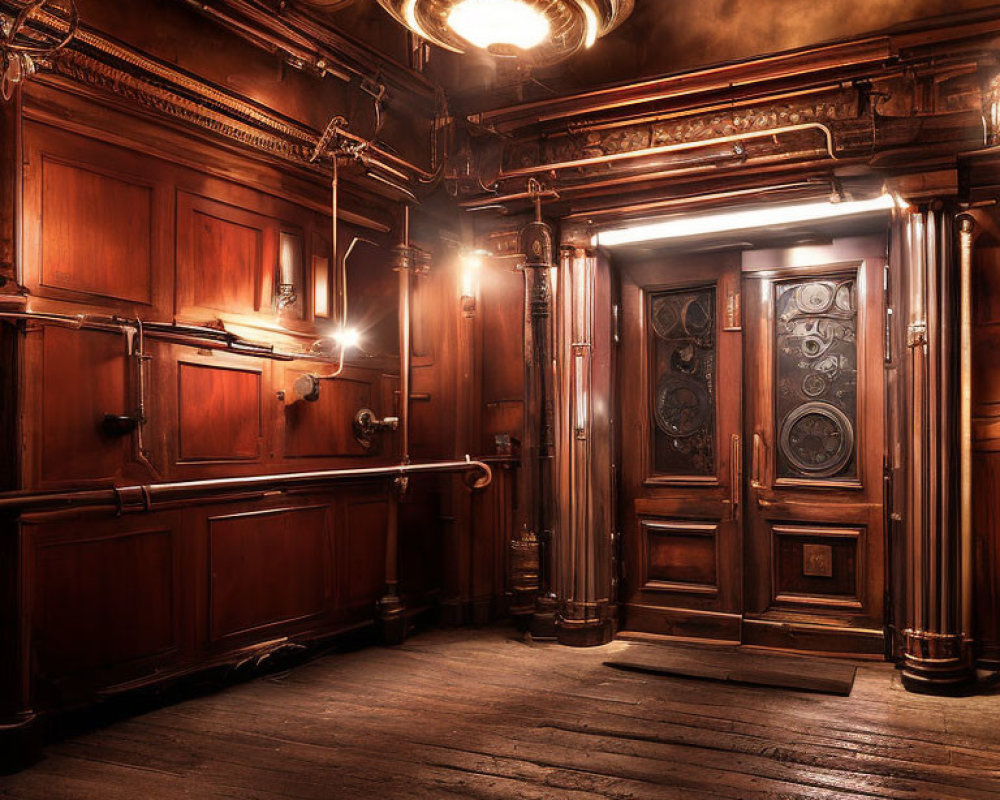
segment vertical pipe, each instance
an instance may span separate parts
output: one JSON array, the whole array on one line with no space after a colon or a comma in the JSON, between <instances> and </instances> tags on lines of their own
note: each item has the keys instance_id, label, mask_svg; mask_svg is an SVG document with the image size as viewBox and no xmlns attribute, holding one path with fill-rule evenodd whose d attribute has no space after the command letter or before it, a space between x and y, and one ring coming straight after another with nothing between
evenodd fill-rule
<instances>
[{"instance_id":1,"label":"vertical pipe","mask_svg":"<svg viewBox=\"0 0 1000 800\"><path fill-rule=\"evenodd\" d=\"M400 390L399 414L400 420L400 461L404 464L410 464L409 441L410 405L411 339L410 278L413 265L413 255L410 243L410 207L404 204L401 219L400 242L395 249L395 269L399 277L398 317L399 324ZM408 479L401 474L390 489L385 572L386 592L379 604L383 642L395 645L404 641L406 633L406 620L404 610L398 591L398 551L399 529L398 510L400 498L408 489Z\"/></svg>"},{"instance_id":2,"label":"vertical pipe","mask_svg":"<svg viewBox=\"0 0 1000 800\"><path fill-rule=\"evenodd\" d=\"M952 216L937 205L912 214L912 238L909 256L908 367L907 371L909 436L906 534L910 573L907 589L907 625L904 635L903 684L912 691L940 694L964 692L974 680L970 632L965 627L971 601L971 585L966 584L971 567L965 480L970 468L968 461L971 418L967 416L969 371L964 350L971 334L961 329L958 349L953 331L955 303L962 326L970 324L971 288L966 284L971 258L971 230L960 230L960 260L956 270ZM958 425L953 421L956 400L960 404ZM957 471L955 465L955 453L961 453Z\"/></svg>"},{"instance_id":3,"label":"vertical pipe","mask_svg":"<svg viewBox=\"0 0 1000 800\"><path fill-rule=\"evenodd\" d=\"M969 216L961 216L960 221L960 316L959 324L960 332L959 442L960 446L960 579L961 583L960 604L961 632L968 638L973 637L973 564L972 469L972 266L974 222Z\"/></svg>"},{"instance_id":4,"label":"vertical pipe","mask_svg":"<svg viewBox=\"0 0 1000 800\"><path fill-rule=\"evenodd\" d=\"M401 461L409 464L410 456L410 426L411 332L411 286L412 254L410 246L410 207L404 204L402 218L401 241L397 249L398 257L396 269L399 275L399 302L400 410Z\"/></svg>"},{"instance_id":5,"label":"vertical pipe","mask_svg":"<svg viewBox=\"0 0 1000 800\"><path fill-rule=\"evenodd\" d=\"M347 292L346 285L346 258L342 267L338 258L338 227L339 179L338 156L334 150L332 162L331 193L331 269L336 270L337 282L337 308L335 317L339 329L343 330L347 326L346 303Z\"/></svg>"},{"instance_id":6,"label":"vertical pipe","mask_svg":"<svg viewBox=\"0 0 1000 800\"><path fill-rule=\"evenodd\" d=\"M524 366L524 423L522 447L521 538L523 543L537 542L538 584L531 625L533 635L551 637L555 635L555 562L552 556L554 531L553 442L554 387L552 333L553 303L551 277L554 266L554 238L552 228L542 219L541 204L536 188L535 199L535 218L520 231L519 251L524 255L523 272L525 288L523 310Z\"/></svg>"}]
</instances>

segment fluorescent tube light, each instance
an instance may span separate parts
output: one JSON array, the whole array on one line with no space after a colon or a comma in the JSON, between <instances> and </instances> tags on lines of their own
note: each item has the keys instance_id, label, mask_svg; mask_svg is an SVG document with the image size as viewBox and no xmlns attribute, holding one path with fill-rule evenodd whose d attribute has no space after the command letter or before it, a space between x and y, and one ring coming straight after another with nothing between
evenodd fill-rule
<instances>
[{"instance_id":1,"label":"fluorescent tube light","mask_svg":"<svg viewBox=\"0 0 1000 800\"><path fill-rule=\"evenodd\" d=\"M888 193L867 200L832 202L825 201L736 211L712 214L686 216L599 232L592 237L592 244L605 247L611 247L670 239L678 239L729 231L739 231L851 216L890 210L895 206L895 199Z\"/></svg>"}]
</instances>

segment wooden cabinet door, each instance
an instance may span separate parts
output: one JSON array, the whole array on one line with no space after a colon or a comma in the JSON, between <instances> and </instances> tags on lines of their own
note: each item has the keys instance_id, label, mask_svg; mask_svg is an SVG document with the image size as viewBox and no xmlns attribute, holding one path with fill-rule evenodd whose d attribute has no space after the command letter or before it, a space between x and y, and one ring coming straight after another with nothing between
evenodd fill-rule
<instances>
[{"instance_id":1,"label":"wooden cabinet door","mask_svg":"<svg viewBox=\"0 0 1000 800\"><path fill-rule=\"evenodd\" d=\"M671 635L735 640L739 638L741 599L740 483L741 369L741 333L739 327L739 255L727 254L676 256L622 267L622 336L619 371L622 423L622 491L624 628Z\"/></svg>"},{"instance_id":2,"label":"wooden cabinet door","mask_svg":"<svg viewBox=\"0 0 1000 800\"><path fill-rule=\"evenodd\" d=\"M884 596L883 493L884 260L861 259L811 267L745 273L743 294L746 329L747 478L744 642L799 649L882 653Z\"/></svg>"}]
</instances>

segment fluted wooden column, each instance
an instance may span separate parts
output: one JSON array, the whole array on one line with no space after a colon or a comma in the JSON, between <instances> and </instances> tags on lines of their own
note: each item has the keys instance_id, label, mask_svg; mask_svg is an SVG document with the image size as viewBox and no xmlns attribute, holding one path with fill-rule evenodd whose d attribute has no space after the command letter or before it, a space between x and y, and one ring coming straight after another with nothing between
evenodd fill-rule
<instances>
[{"instance_id":1,"label":"fluted wooden column","mask_svg":"<svg viewBox=\"0 0 1000 800\"><path fill-rule=\"evenodd\" d=\"M557 297L557 361L558 365L556 434L557 518L554 552L559 610L558 639L570 645L592 645L606 643L614 633L615 621L612 600L613 483L612 464L612 322L610 269L606 261L582 248L563 248Z\"/></svg>"},{"instance_id":2,"label":"fluted wooden column","mask_svg":"<svg viewBox=\"0 0 1000 800\"><path fill-rule=\"evenodd\" d=\"M972 608L970 414L970 316L971 220L934 206L904 214L899 228L907 288L906 418L904 432L907 484L905 518L907 569L903 681L908 690L930 693L963 692L973 680L971 630Z\"/></svg>"}]
</instances>

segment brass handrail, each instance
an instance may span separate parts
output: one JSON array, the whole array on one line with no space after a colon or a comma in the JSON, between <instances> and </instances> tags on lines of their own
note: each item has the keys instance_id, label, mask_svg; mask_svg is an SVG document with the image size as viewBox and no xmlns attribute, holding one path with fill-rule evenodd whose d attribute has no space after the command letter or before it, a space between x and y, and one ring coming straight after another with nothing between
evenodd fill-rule
<instances>
[{"instance_id":1,"label":"brass handrail","mask_svg":"<svg viewBox=\"0 0 1000 800\"><path fill-rule=\"evenodd\" d=\"M290 489L318 488L326 484L366 479L403 478L418 474L480 471L480 475L470 484L472 489L483 489L491 483L493 473L489 464L468 458L461 460L313 471L145 484L70 491L17 491L0 493L0 511L17 512L32 512L79 508L106 508L119 513L149 512L166 503L211 499L223 492L228 500L234 495L258 492L278 492Z\"/></svg>"}]
</instances>

